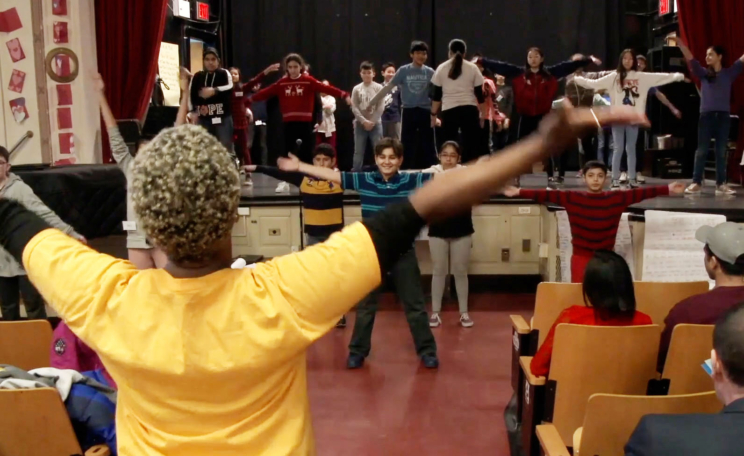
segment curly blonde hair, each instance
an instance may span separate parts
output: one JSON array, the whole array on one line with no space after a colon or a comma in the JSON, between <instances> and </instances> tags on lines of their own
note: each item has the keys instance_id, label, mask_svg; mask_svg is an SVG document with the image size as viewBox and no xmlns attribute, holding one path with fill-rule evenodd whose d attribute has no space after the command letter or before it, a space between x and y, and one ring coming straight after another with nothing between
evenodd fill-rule
<instances>
[{"instance_id":1,"label":"curly blonde hair","mask_svg":"<svg viewBox=\"0 0 744 456\"><path fill-rule=\"evenodd\" d=\"M237 210L240 198L240 183L238 173L229 153L215 138L200 126L183 125L164 130L140 151L134 161L130 192L138 220L149 239L166 253L170 260L177 262L200 262L209 259L213 245L230 234L237 217Z\"/></svg>"}]
</instances>

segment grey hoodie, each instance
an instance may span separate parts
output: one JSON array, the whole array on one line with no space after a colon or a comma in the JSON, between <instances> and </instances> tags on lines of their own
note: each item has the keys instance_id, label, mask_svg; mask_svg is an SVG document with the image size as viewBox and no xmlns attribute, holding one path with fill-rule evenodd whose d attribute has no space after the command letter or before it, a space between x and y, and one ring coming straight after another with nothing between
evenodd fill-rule
<instances>
[{"instance_id":1,"label":"grey hoodie","mask_svg":"<svg viewBox=\"0 0 744 456\"><path fill-rule=\"evenodd\" d=\"M22 181L17 175L10 173L9 177L5 185L0 191L0 198L15 200L21 203L28 209L40 217L51 226L60 230L71 236L79 238L80 236L71 226L65 223L50 209L42 202L29 186ZM26 275L26 273L21 265L4 249L0 246L0 277L13 277Z\"/></svg>"}]
</instances>

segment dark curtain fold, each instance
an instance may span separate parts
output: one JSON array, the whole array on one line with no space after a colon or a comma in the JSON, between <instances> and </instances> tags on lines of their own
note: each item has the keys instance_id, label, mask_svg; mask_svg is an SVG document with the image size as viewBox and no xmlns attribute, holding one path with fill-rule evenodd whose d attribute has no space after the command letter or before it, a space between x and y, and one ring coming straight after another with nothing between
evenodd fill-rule
<instances>
[{"instance_id":1,"label":"dark curtain fold","mask_svg":"<svg viewBox=\"0 0 744 456\"><path fill-rule=\"evenodd\" d=\"M680 32L693 54L705 65L704 58L707 48L713 45L721 45L728 51L723 66L728 66L744 53L744 26L741 21L744 16L744 1L738 0L678 0ZM739 164L741 160L744 146L744 126L740 122L736 153L729 157L728 169L729 181L742 181L742 171ZM740 77L736 82L733 88L732 105L732 113L739 115L740 119L744 118L744 77Z\"/></svg>"},{"instance_id":2,"label":"dark curtain fold","mask_svg":"<svg viewBox=\"0 0 744 456\"><path fill-rule=\"evenodd\" d=\"M146 113L154 83L161 40L165 24L168 0L95 0L95 9L98 67L106 86L106 96L116 119L142 119ZM103 156L103 163L113 162L105 129L101 129L104 141Z\"/></svg>"}]
</instances>

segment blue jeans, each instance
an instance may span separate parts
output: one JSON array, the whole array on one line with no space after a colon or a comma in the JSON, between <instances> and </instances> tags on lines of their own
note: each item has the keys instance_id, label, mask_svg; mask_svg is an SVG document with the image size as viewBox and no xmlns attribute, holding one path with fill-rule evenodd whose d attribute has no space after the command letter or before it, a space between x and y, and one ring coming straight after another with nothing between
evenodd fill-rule
<instances>
[{"instance_id":1,"label":"blue jeans","mask_svg":"<svg viewBox=\"0 0 744 456\"><path fill-rule=\"evenodd\" d=\"M613 149L612 164L612 180L615 181L619 180L621 171L621 163L624 150L627 154L628 168L629 178L631 181L636 179L636 146L639 130L639 126L612 126Z\"/></svg>"},{"instance_id":2,"label":"blue jeans","mask_svg":"<svg viewBox=\"0 0 744 456\"><path fill-rule=\"evenodd\" d=\"M704 170L711 139L715 139L716 184L718 187L726 182L726 156L730 125L730 112L725 112L718 111L701 113L699 120L698 131L698 145L694 162L693 182L699 185L702 183Z\"/></svg>"},{"instance_id":3,"label":"blue jeans","mask_svg":"<svg viewBox=\"0 0 744 456\"><path fill-rule=\"evenodd\" d=\"M367 137L371 140L373 149L382 137L382 123L378 122L371 131L367 131L356 119L353 124L354 128L354 140L353 171L361 171L364 164L365 153L367 144Z\"/></svg>"},{"instance_id":4,"label":"blue jeans","mask_svg":"<svg viewBox=\"0 0 744 456\"><path fill-rule=\"evenodd\" d=\"M598 133L597 160L609 166L611 164L611 160L613 143L611 135L606 134L609 133L603 129L599 129Z\"/></svg>"}]
</instances>

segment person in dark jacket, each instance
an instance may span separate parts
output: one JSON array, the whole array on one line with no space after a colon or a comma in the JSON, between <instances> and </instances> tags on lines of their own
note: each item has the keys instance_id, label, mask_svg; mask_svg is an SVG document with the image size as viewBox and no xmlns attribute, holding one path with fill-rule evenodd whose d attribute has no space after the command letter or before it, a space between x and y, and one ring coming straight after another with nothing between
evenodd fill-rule
<instances>
[{"instance_id":1,"label":"person in dark jacket","mask_svg":"<svg viewBox=\"0 0 744 456\"><path fill-rule=\"evenodd\" d=\"M198 123L206 129L219 140L222 145L235 156L233 149L233 121L231 104L232 100L233 80L232 76L228 71L220 66L220 57L215 48L208 48L204 51L203 58L204 70L196 73L191 80L190 92L192 109L198 114Z\"/></svg>"}]
</instances>

